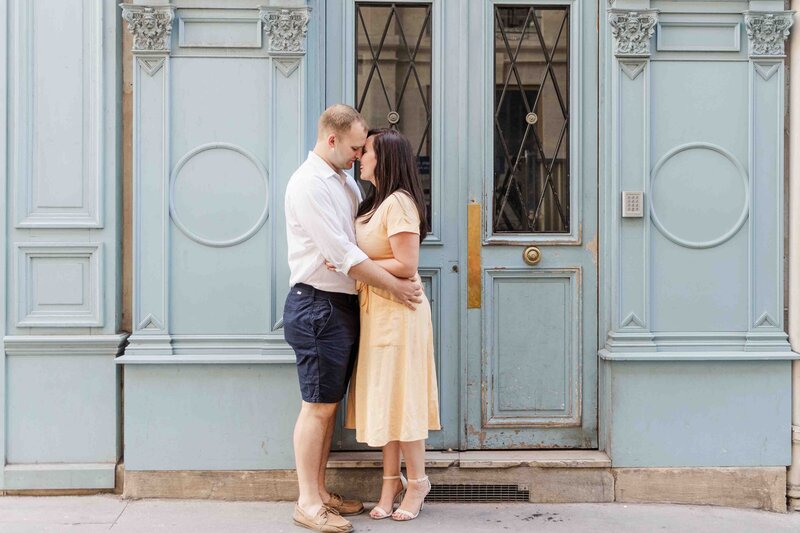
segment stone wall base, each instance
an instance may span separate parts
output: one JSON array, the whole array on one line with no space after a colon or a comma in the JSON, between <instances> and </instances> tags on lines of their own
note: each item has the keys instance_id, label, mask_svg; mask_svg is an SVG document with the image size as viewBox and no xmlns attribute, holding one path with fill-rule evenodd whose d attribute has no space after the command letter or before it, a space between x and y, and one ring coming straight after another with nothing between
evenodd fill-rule
<instances>
[{"instance_id":1,"label":"stone wall base","mask_svg":"<svg viewBox=\"0 0 800 533\"><path fill-rule=\"evenodd\" d=\"M611 469L615 479L614 485L615 501L619 502L638 503L648 502L716 505L732 507L761 509L786 513L786 467L698 468L617 468Z\"/></svg>"},{"instance_id":2,"label":"stone wall base","mask_svg":"<svg viewBox=\"0 0 800 533\"><path fill-rule=\"evenodd\" d=\"M531 503L587 503L591 502L668 503L722 506L759 509L786 513L786 469L782 467L678 468L587 468L535 467L527 466L467 468L457 466L428 469L433 484L516 484L528 488ZM147 498L172 498L269 501L292 501L298 497L295 470L263 470L259 471L125 471L123 497L132 499ZM376 501L380 488L381 469L371 467L356 468L330 468L328 480L330 490L368 501Z\"/></svg>"}]
</instances>

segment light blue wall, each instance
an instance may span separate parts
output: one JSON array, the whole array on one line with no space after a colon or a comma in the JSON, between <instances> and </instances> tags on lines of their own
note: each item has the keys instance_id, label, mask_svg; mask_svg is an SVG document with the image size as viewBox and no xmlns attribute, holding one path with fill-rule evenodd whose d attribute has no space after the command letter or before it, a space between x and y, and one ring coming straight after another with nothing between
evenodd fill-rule
<instances>
[{"instance_id":1,"label":"light blue wall","mask_svg":"<svg viewBox=\"0 0 800 533\"><path fill-rule=\"evenodd\" d=\"M127 335L118 333L120 310L120 101L120 19L114 2L67 1L42 3L13 0L0 5L0 130L0 169L3 213L1 227L3 259L0 275L4 306L0 319L0 333L4 333L0 365L0 489L55 489L112 488L121 448L119 426L120 372L114 361Z\"/></svg>"},{"instance_id":2,"label":"light blue wall","mask_svg":"<svg viewBox=\"0 0 800 533\"><path fill-rule=\"evenodd\" d=\"M782 58L750 56L743 12L746 2L719 2L704 10L701 3L652 2L661 11L646 53L618 53L611 37L606 3L600 5L600 247L599 342L602 347L599 383L599 443L617 466L777 465L787 463L790 385L787 360L793 357L783 332L782 289ZM282 54L270 49L266 34L258 46L241 27L259 25L257 3L243 9L190 9L177 2L170 52L137 53L134 143L135 181L134 334L121 362L126 365L126 467L131 470L183 469L290 468L292 463L289 435L298 406L292 354L281 338L280 312L287 281L281 200L286 180L310 147L314 119L324 105L349 94L346 80L352 68L345 47L325 44L329 26L342 26L343 9L313 1L306 54ZM620 192L644 191L645 215L640 219L620 217ZM221 174L240 165L241 171L225 175L234 190L211 196ZM616 1L620 13L647 10L647 2ZM729 443L736 422L752 428L752 436ZM265 194L269 212L263 226L247 231L262 206ZM453 209L442 223L444 227L463 225L463 209ZM753 2L760 8L779 10L775 3ZM481 136L473 135L476 151L482 146ZM222 428L220 435L206 435L213 427ZM687 389L694 394L668 394Z\"/></svg>"},{"instance_id":3,"label":"light blue wall","mask_svg":"<svg viewBox=\"0 0 800 533\"><path fill-rule=\"evenodd\" d=\"M683 361L677 362L603 361L601 367L601 394L607 394L608 421L605 445L612 458L612 465L620 467L765 466L784 466L791 462L787 423L791 415L791 405L786 393L791 387L790 361Z\"/></svg>"},{"instance_id":4,"label":"light blue wall","mask_svg":"<svg viewBox=\"0 0 800 533\"><path fill-rule=\"evenodd\" d=\"M783 320L783 173L784 64L780 48L759 52L754 45L766 37L756 29L748 38L747 20L764 14L748 12L745 2L714 2L714 9L697 10L698 3L634 2L616 1L602 30L602 122L609 126L602 137L603 242L601 332L608 332L600 358L600 446L609 452L614 466L754 466L787 465L790 460L790 360L796 357L787 343ZM657 18L652 38L640 40L640 50L624 50L612 35L612 18ZM621 218L621 191L644 191L644 217ZM749 2L750 10L767 10L782 18L782 2Z\"/></svg>"},{"instance_id":5,"label":"light blue wall","mask_svg":"<svg viewBox=\"0 0 800 533\"><path fill-rule=\"evenodd\" d=\"M297 1L271 3L292 11L258 10L264 2L238 2L235 7L219 3L219 8L196 8L196 2L176 2L162 11L174 13L170 37L163 49L134 48L134 125L133 129L134 201L133 316L134 331L120 363L125 369L125 465L127 470L236 469L293 468L291 432L300 405L293 353L282 337L282 307L288 288L283 200L287 181L309 151L310 128L320 112L322 47L319 34L308 38L300 31L284 37L297 38L298 50L270 37L269 16L303 17L310 7L310 30L318 28L324 16L324 3Z\"/></svg>"},{"instance_id":6,"label":"light blue wall","mask_svg":"<svg viewBox=\"0 0 800 533\"><path fill-rule=\"evenodd\" d=\"M126 365L126 405L125 470L245 470L294 468L292 434L300 397L294 365L267 365L263 364L219 365L168 364L164 365Z\"/></svg>"},{"instance_id":7,"label":"light blue wall","mask_svg":"<svg viewBox=\"0 0 800 533\"><path fill-rule=\"evenodd\" d=\"M65 2L43 9L18 0L0 6L0 97L10 105L0 108L0 187L5 260L0 265L5 304L0 320L4 341L0 371L0 489L110 487L120 451L120 373L125 372L125 460L128 470L221 470L292 468L291 433L299 402L292 354L283 341L279 318L287 283L282 208L284 185L311 145L314 121L324 104L349 89L325 84L326 76L344 83L344 48L327 49L323 32L343 14L322 0L307 3L312 9L306 53L272 50L255 2L234 8L198 9L178 0L168 50L137 50L134 55L134 333L123 357L113 363L126 337L119 334L120 11L113 3ZM789 463L790 353L783 329L783 171L783 58L750 54L745 26L746 2L650 2L661 11L648 54L616 53L604 2L600 2L600 309L599 444L618 466L775 466ZM645 217L621 219L620 193L625 189L645 192ZM440 226L463 240L464 209L447 203ZM440 246L429 251L431 269L452 267L465 252ZM620 12L647 9L648 2L615 1ZM781 11L783 2L752 1L749 8ZM445 341L460 354L459 330ZM281 5L303 9L305 1L285 1ZM463 383L448 383L449 390L465 392ZM457 70L446 79L468 82Z\"/></svg>"}]
</instances>

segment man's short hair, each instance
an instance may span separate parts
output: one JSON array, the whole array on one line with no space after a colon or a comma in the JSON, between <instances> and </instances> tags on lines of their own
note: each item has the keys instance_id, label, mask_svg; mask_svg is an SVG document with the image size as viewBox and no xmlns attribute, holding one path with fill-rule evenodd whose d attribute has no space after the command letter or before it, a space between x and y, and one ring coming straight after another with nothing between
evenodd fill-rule
<instances>
[{"instance_id":1,"label":"man's short hair","mask_svg":"<svg viewBox=\"0 0 800 533\"><path fill-rule=\"evenodd\" d=\"M330 133L339 134L347 133L354 122L359 122L366 128L366 122L358 111L352 107L345 104L335 104L328 107L321 115L318 122L318 134Z\"/></svg>"}]
</instances>

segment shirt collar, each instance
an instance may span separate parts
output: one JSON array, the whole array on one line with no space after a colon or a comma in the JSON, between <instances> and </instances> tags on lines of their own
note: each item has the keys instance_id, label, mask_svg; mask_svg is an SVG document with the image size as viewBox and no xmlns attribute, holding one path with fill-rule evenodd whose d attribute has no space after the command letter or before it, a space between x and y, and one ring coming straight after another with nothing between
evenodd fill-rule
<instances>
[{"instance_id":1,"label":"shirt collar","mask_svg":"<svg viewBox=\"0 0 800 533\"><path fill-rule=\"evenodd\" d=\"M308 156L308 160L314 169L314 170L324 177L335 177L344 183L346 180L347 176L343 171L340 173L332 169L329 164L322 159L319 155L312 151L309 151Z\"/></svg>"}]
</instances>

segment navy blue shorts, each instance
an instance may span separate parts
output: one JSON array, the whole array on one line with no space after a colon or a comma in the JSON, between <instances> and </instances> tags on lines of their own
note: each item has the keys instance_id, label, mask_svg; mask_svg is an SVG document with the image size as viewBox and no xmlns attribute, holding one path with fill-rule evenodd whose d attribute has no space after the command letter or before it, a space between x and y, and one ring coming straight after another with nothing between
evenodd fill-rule
<instances>
[{"instance_id":1,"label":"navy blue shorts","mask_svg":"<svg viewBox=\"0 0 800 533\"><path fill-rule=\"evenodd\" d=\"M296 354L296 362L302 399L311 403L337 403L344 397L354 366L358 347L359 329L359 307L357 295L322 291L301 283L291 287L285 303L283 317L284 337Z\"/></svg>"}]
</instances>

